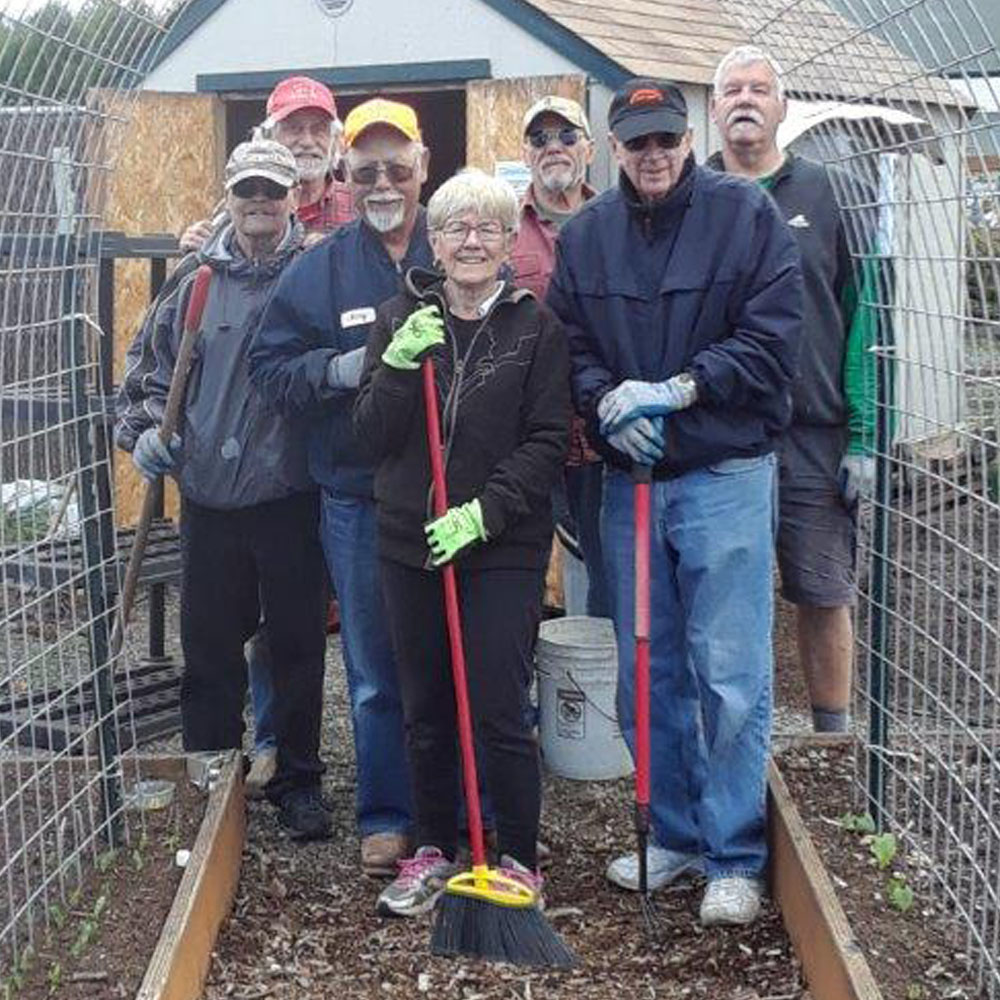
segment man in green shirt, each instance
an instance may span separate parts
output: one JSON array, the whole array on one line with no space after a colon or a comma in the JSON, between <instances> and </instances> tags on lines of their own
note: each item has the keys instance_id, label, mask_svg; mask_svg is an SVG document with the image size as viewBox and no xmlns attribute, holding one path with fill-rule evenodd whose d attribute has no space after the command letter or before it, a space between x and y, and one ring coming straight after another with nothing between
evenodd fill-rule
<instances>
[{"instance_id":1,"label":"man in green shirt","mask_svg":"<svg viewBox=\"0 0 1000 1000\"><path fill-rule=\"evenodd\" d=\"M877 340L878 300L866 280L878 272L871 256L875 238L872 209L850 213L840 210L835 190L856 193L847 203L872 205L871 193L857 197L863 187L856 178L779 149L775 137L787 110L779 65L765 51L745 45L728 52L716 70L711 112L722 139L722 150L709 160L709 166L754 180L769 190L800 245L805 286L805 306L799 376L793 386L793 419L780 448L778 557L784 597L797 606L798 647L812 702L814 728L818 731L843 731L848 729L853 645L851 609L856 597L855 560L857 515L860 497L871 493L874 477L873 443L876 407L874 356L869 349Z\"/></svg>"}]
</instances>

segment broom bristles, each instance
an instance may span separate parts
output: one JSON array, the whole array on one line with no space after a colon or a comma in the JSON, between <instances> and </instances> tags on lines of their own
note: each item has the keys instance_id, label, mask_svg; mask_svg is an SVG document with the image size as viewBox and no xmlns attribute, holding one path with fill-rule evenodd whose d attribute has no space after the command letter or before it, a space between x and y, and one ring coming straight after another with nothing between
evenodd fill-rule
<instances>
[{"instance_id":1,"label":"broom bristles","mask_svg":"<svg viewBox=\"0 0 1000 1000\"><path fill-rule=\"evenodd\" d=\"M469 956L516 965L567 969L575 966L578 960L536 907L510 907L474 898L445 893L439 902L431 944L432 953L441 956Z\"/></svg>"}]
</instances>

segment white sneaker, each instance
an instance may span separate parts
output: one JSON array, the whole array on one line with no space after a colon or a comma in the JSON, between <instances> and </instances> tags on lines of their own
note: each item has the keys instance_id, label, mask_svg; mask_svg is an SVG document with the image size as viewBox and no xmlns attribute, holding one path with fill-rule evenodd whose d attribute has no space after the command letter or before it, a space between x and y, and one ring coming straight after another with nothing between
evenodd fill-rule
<instances>
[{"instance_id":1,"label":"white sneaker","mask_svg":"<svg viewBox=\"0 0 1000 1000\"><path fill-rule=\"evenodd\" d=\"M701 856L673 851L650 842L646 849L647 867L647 882L649 891L653 891L666 885L688 872L695 873L701 871ZM607 867L606 876L614 884L631 891L639 891L639 856L637 851L614 859Z\"/></svg>"},{"instance_id":2,"label":"white sneaker","mask_svg":"<svg viewBox=\"0 0 1000 1000\"><path fill-rule=\"evenodd\" d=\"M700 909L700 919L703 926L724 925L742 925L752 923L760 913L763 888L761 881L753 878L733 876L717 878L710 881L707 886Z\"/></svg>"}]
</instances>

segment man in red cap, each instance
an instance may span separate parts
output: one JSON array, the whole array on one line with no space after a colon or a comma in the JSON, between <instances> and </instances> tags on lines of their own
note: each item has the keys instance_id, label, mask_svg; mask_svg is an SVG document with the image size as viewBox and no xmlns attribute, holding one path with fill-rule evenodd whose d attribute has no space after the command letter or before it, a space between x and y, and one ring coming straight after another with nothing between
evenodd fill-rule
<instances>
[{"instance_id":1,"label":"man in red cap","mask_svg":"<svg viewBox=\"0 0 1000 1000\"><path fill-rule=\"evenodd\" d=\"M287 147L296 159L300 177L296 214L308 234L325 235L355 217L348 185L332 176L341 131L333 94L324 84L305 76L293 76L280 81L270 93L266 106L267 116L261 127L264 137L271 138ZM192 223L180 238L180 248L185 251L197 251L212 232L219 219L205 219Z\"/></svg>"}]
</instances>

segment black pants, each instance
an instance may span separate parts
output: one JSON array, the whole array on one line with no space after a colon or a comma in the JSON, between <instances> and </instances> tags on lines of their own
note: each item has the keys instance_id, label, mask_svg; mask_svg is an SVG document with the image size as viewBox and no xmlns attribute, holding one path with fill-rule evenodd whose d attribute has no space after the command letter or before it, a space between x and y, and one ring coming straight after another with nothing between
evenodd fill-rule
<instances>
[{"instance_id":1,"label":"black pants","mask_svg":"<svg viewBox=\"0 0 1000 1000\"><path fill-rule=\"evenodd\" d=\"M473 728L495 814L499 850L532 869L536 866L536 846L540 808L540 775L538 749L530 723L528 696L544 578L543 570L490 569L458 572L458 583ZM382 579L403 701L418 845L435 845L452 857L457 847L460 776L454 694L441 574L382 560Z\"/></svg>"},{"instance_id":2,"label":"black pants","mask_svg":"<svg viewBox=\"0 0 1000 1000\"><path fill-rule=\"evenodd\" d=\"M181 693L184 747L188 751L241 748L247 677L244 643L256 632L262 611L266 620L273 659L274 719L278 753L276 775L267 792L275 800L292 788L318 784L323 770L319 755L325 640L326 572L318 534L318 496L312 492L236 510L218 510L183 501L181 523L181 636L185 662Z\"/></svg>"}]
</instances>

